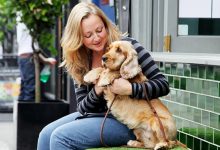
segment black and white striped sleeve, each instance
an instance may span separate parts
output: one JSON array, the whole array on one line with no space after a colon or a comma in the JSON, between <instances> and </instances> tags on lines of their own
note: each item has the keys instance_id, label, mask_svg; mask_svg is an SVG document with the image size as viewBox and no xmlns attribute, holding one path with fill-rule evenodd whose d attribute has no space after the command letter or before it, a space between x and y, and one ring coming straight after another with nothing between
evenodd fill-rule
<instances>
[{"instance_id":1,"label":"black and white striped sleeve","mask_svg":"<svg viewBox=\"0 0 220 150\"><path fill-rule=\"evenodd\" d=\"M104 112L106 109L106 102L103 98L103 96L98 97L93 87L90 88L90 86L86 85L77 86L79 85L75 83L74 85L75 87L75 92L77 104L77 110L82 114L89 113L93 113Z\"/></svg>"},{"instance_id":2,"label":"black and white striped sleeve","mask_svg":"<svg viewBox=\"0 0 220 150\"><path fill-rule=\"evenodd\" d=\"M140 66L141 64L142 71L144 74L148 79L148 81L143 84L147 87L146 88L149 100L163 96L168 94L170 90L169 91L169 86L168 82L165 77L160 71L157 65L149 53L144 47L140 45L140 43L135 40L131 38L127 38L123 40L125 40L130 41L134 47L138 54L138 61ZM132 83L132 93L131 97L140 99L144 98L144 94L142 84L138 83Z\"/></svg>"}]
</instances>

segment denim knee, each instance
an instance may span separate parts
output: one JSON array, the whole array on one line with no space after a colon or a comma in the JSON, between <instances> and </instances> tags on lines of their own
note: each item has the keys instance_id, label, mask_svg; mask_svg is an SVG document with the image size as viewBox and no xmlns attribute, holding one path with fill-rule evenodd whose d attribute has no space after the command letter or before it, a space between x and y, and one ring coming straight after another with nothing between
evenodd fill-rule
<instances>
[{"instance_id":1,"label":"denim knee","mask_svg":"<svg viewBox=\"0 0 220 150\"><path fill-rule=\"evenodd\" d=\"M80 148L78 146L79 143L74 141L75 140L78 138L67 137L69 136L64 132L58 128L54 130L51 135L50 142L50 149L68 150L79 150Z\"/></svg>"},{"instance_id":2,"label":"denim knee","mask_svg":"<svg viewBox=\"0 0 220 150\"><path fill-rule=\"evenodd\" d=\"M43 128L39 134L37 148L37 150L47 150L51 149L49 148L50 140L51 133L49 132L48 131L46 128Z\"/></svg>"}]
</instances>

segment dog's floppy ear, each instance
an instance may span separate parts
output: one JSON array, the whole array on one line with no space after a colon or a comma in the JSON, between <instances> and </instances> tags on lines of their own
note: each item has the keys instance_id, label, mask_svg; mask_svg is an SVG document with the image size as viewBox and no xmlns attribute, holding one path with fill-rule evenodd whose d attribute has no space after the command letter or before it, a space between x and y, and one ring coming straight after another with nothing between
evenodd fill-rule
<instances>
[{"instance_id":1,"label":"dog's floppy ear","mask_svg":"<svg viewBox=\"0 0 220 150\"><path fill-rule=\"evenodd\" d=\"M122 41L122 42L119 47L123 50L122 51L126 54L126 59L121 66L120 71L121 76L125 79L130 79L134 77L140 72L141 72L141 69L138 63L138 58L137 53L133 48L132 44L126 41Z\"/></svg>"}]
</instances>

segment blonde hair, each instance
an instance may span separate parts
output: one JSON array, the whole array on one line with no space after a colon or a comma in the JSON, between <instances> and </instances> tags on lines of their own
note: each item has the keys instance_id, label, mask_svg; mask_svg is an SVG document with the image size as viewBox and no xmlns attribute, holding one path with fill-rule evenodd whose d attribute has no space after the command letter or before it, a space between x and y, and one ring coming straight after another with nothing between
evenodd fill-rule
<instances>
[{"instance_id":1,"label":"blonde hair","mask_svg":"<svg viewBox=\"0 0 220 150\"><path fill-rule=\"evenodd\" d=\"M82 84L84 83L83 78L84 75L88 72L90 68L89 67L90 53L88 49L83 45L83 38L81 25L81 21L85 18L86 18L91 14L93 14L99 16L102 20L104 24L108 34L108 38L107 45L108 45L112 42L120 39L122 35L120 31L118 29L106 16L97 6L92 3L84 2L80 2L82 3L77 4L72 10L68 18L68 20L61 41L61 45L63 49L63 61L61 65L65 67L66 68L68 73L75 79L78 84Z\"/></svg>"}]
</instances>

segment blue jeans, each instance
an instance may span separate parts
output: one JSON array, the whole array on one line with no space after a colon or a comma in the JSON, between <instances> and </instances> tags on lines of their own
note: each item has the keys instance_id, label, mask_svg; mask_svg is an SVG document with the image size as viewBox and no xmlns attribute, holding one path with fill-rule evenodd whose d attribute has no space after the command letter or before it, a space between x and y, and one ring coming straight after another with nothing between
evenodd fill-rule
<instances>
[{"instance_id":1,"label":"blue jeans","mask_svg":"<svg viewBox=\"0 0 220 150\"><path fill-rule=\"evenodd\" d=\"M18 99L20 101L34 101L35 97L35 67L34 62L30 59L32 58L20 58L19 56L18 60L18 64L19 66L21 79L20 92Z\"/></svg>"},{"instance_id":2,"label":"blue jeans","mask_svg":"<svg viewBox=\"0 0 220 150\"><path fill-rule=\"evenodd\" d=\"M101 124L103 120L103 117L93 117L89 118L75 119L80 116L81 113L75 112L53 122L43 128L39 135L38 141L37 150L83 150L88 148L103 147L100 141L100 134ZM130 139L135 139L133 132L124 125L119 122L113 118L107 118L104 126L103 137L104 142L109 146L117 146L126 145Z\"/></svg>"}]
</instances>

